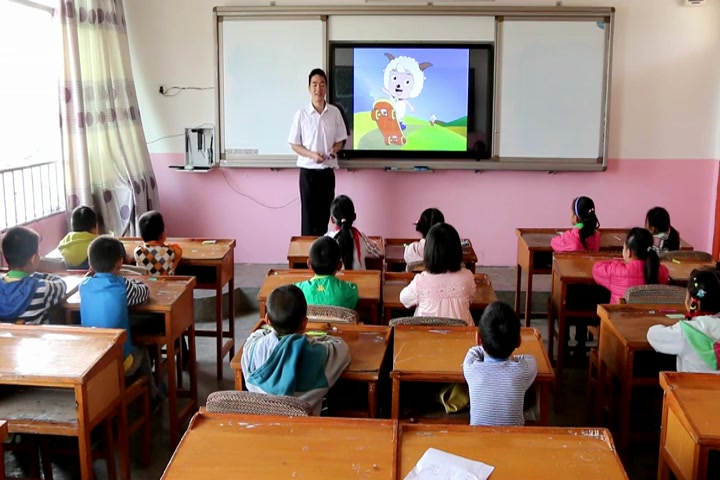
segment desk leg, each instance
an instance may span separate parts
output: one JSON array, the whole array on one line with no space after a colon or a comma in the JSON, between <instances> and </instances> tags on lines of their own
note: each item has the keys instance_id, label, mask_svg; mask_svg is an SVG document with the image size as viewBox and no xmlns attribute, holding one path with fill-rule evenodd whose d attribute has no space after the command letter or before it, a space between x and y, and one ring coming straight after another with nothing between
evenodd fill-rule
<instances>
[{"instance_id":1,"label":"desk leg","mask_svg":"<svg viewBox=\"0 0 720 480\"><path fill-rule=\"evenodd\" d=\"M540 389L540 420L539 425L543 426L547 426L549 423L549 397L550 385L548 382L544 382Z\"/></svg>"},{"instance_id":2,"label":"desk leg","mask_svg":"<svg viewBox=\"0 0 720 480\"><path fill-rule=\"evenodd\" d=\"M670 480L670 469L664 455L667 438L667 428L668 406L665 394L663 394L664 396L662 413L660 446L659 450L658 465L657 480Z\"/></svg>"},{"instance_id":3,"label":"desk leg","mask_svg":"<svg viewBox=\"0 0 720 480\"><path fill-rule=\"evenodd\" d=\"M377 382L373 381L368 382L368 404L369 418L378 418L377 410L378 406L378 397Z\"/></svg>"},{"instance_id":4,"label":"desk leg","mask_svg":"<svg viewBox=\"0 0 720 480\"><path fill-rule=\"evenodd\" d=\"M178 398L175 370L176 364L175 339L171 338L167 338L166 346L167 358L167 370L169 414L170 448L174 450L179 440ZM165 330L170 335L171 330ZM191 358L195 355L193 351Z\"/></svg>"},{"instance_id":5,"label":"desk leg","mask_svg":"<svg viewBox=\"0 0 720 480\"><path fill-rule=\"evenodd\" d=\"M229 354L228 359L230 360L234 357L235 353L235 322L234 324L235 316L234 286L234 275L232 275L229 280L229 333L230 341Z\"/></svg>"},{"instance_id":6,"label":"desk leg","mask_svg":"<svg viewBox=\"0 0 720 480\"><path fill-rule=\"evenodd\" d=\"M627 382L631 377L627 371L623 373L625 378L621 378L619 383L620 393L619 432L617 444L618 448L622 449L627 448L628 444L631 402L631 393L632 389ZM632 362L631 361L627 363L631 366Z\"/></svg>"},{"instance_id":7,"label":"desk leg","mask_svg":"<svg viewBox=\"0 0 720 480\"><path fill-rule=\"evenodd\" d=\"M378 314L379 305L374 303L371 307L371 324L374 325L379 325Z\"/></svg>"},{"instance_id":8,"label":"desk leg","mask_svg":"<svg viewBox=\"0 0 720 480\"><path fill-rule=\"evenodd\" d=\"M90 429L86 422L88 417L87 406L87 392L85 386L78 385L76 388L76 399L79 400L77 408L78 412L78 436L81 477L84 480L92 480L94 476L92 461L91 440Z\"/></svg>"},{"instance_id":9,"label":"desk leg","mask_svg":"<svg viewBox=\"0 0 720 480\"><path fill-rule=\"evenodd\" d=\"M520 309L521 299L521 288L522 266L519 264L517 264L516 277L516 289L515 302L514 307L515 311L519 313Z\"/></svg>"},{"instance_id":10,"label":"desk leg","mask_svg":"<svg viewBox=\"0 0 720 480\"><path fill-rule=\"evenodd\" d=\"M388 308L385 308L384 311L383 325L389 325L389 321L391 320L392 314L392 309Z\"/></svg>"},{"instance_id":11,"label":"desk leg","mask_svg":"<svg viewBox=\"0 0 720 480\"><path fill-rule=\"evenodd\" d=\"M131 476L129 444L128 423L127 405L124 391L125 385L124 366L122 362L118 362L119 378L121 392L118 409L118 449L120 465L120 478L123 480L130 480ZM114 449L108 448L112 455L114 455ZM112 426L112 420L109 425Z\"/></svg>"},{"instance_id":12,"label":"desk leg","mask_svg":"<svg viewBox=\"0 0 720 480\"><path fill-rule=\"evenodd\" d=\"M528 270L527 275L527 283L525 305L525 326L530 327L532 311L532 287L533 275L532 270Z\"/></svg>"},{"instance_id":13,"label":"desk leg","mask_svg":"<svg viewBox=\"0 0 720 480\"><path fill-rule=\"evenodd\" d=\"M400 410L400 379L395 376L392 380L392 407L391 418L395 420L399 420Z\"/></svg>"},{"instance_id":14,"label":"desk leg","mask_svg":"<svg viewBox=\"0 0 720 480\"><path fill-rule=\"evenodd\" d=\"M605 391L605 381L607 374L605 363L602 354L605 353L601 350L602 346L600 344L598 352L598 363L596 375L597 375L596 382L596 389L594 403L594 425L598 426L602 426L602 414L605 403L604 399ZM610 408L610 414L612 409Z\"/></svg>"},{"instance_id":15,"label":"desk leg","mask_svg":"<svg viewBox=\"0 0 720 480\"><path fill-rule=\"evenodd\" d=\"M222 352L223 348L223 332L224 330L222 322L223 317L222 312L223 303L222 300L222 287L220 284L220 280L218 279L217 284L221 286L216 287L216 354L217 360L216 365L217 371L216 375L218 381L222 380L223 376ZM229 295L232 295L233 291L229 291ZM217 276L222 274L218 271Z\"/></svg>"},{"instance_id":16,"label":"desk leg","mask_svg":"<svg viewBox=\"0 0 720 480\"><path fill-rule=\"evenodd\" d=\"M103 422L103 426L104 430L107 453L106 463L108 476L109 480L113 480L117 479L115 456L116 447L114 438L113 419L113 415L108 415ZM118 422L118 430L120 427L120 422Z\"/></svg>"},{"instance_id":17,"label":"desk leg","mask_svg":"<svg viewBox=\"0 0 720 480\"><path fill-rule=\"evenodd\" d=\"M5 480L5 473L4 454L4 449L3 444L4 443L0 442L0 480Z\"/></svg>"},{"instance_id":18,"label":"desk leg","mask_svg":"<svg viewBox=\"0 0 720 480\"><path fill-rule=\"evenodd\" d=\"M187 329L189 364L190 400L197 408L198 400L198 392L197 369L196 340L196 333L194 324Z\"/></svg>"}]
</instances>

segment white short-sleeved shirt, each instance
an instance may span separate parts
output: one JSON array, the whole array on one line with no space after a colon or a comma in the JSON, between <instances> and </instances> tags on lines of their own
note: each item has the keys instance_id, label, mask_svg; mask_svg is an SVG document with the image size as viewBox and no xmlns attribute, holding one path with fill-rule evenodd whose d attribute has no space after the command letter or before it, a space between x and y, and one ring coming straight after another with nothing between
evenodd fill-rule
<instances>
[{"instance_id":1,"label":"white short-sleeved shirt","mask_svg":"<svg viewBox=\"0 0 720 480\"><path fill-rule=\"evenodd\" d=\"M306 107L299 110L295 115L288 139L289 144L301 145L309 150L326 155L333 153L333 145L347 139L347 130L341 114L338 108L328 103L322 113L318 113L310 102ZM337 158L330 158L324 162L319 164L307 157L298 156L297 167L312 169L338 168Z\"/></svg>"}]
</instances>

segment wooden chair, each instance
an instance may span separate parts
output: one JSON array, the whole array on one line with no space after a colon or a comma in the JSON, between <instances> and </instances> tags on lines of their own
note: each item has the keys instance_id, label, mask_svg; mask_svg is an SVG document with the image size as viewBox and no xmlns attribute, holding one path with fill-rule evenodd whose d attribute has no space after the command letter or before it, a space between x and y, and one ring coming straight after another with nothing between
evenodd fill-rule
<instances>
[{"instance_id":1,"label":"wooden chair","mask_svg":"<svg viewBox=\"0 0 720 480\"><path fill-rule=\"evenodd\" d=\"M354 325L359 323L359 316L357 312L351 309L337 306L323 305L308 305L307 312L308 320L312 322L349 324Z\"/></svg>"},{"instance_id":2,"label":"wooden chair","mask_svg":"<svg viewBox=\"0 0 720 480\"><path fill-rule=\"evenodd\" d=\"M406 265L406 272L409 273L417 273L421 272L425 270L424 262L422 261L414 261L416 262L411 262Z\"/></svg>"},{"instance_id":3,"label":"wooden chair","mask_svg":"<svg viewBox=\"0 0 720 480\"><path fill-rule=\"evenodd\" d=\"M689 261L708 262L713 261L713 256L709 253L698 251L666 251L659 254L661 260L675 259L679 261Z\"/></svg>"},{"instance_id":4,"label":"wooden chair","mask_svg":"<svg viewBox=\"0 0 720 480\"><path fill-rule=\"evenodd\" d=\"M642 285L640 286L632 287L627 290L624 297L625 303L630 304L684 304L685 301L686 289L678 286L658 285Z\"/></svg>"},{"instance_id":5,"label":"wooden chair","mask_svg":"<svg viewBox=\"0 0 720 480\"><path fill-rule=\"evenodd\" d=\"M254 415L285 416L295 416L299 417L312 416L313 411L310 404L298 398L286 396L279 396L243 391L218 391L210 394L207 399L206 410L213 413L234 413Z\"/></svg>"},{"instance_id":6,"label":"wooden chair","mask_svg":"<svg viewBox=\"0 0 720 480\"><path fill-rule=\"evenodd\" d=\"M425 317L420 316L416 317L404 317L392 319L388 322L390 327L401 325L431 326L448 327L461 327L468 326L466 322L458 319L439 317Z\"/></svg>"}]
</instances>

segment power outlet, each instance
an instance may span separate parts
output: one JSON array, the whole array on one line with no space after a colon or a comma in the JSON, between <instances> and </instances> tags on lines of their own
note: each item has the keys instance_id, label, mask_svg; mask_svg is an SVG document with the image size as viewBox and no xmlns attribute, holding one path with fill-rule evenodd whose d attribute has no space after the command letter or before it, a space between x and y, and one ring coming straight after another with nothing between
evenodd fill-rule
<instances>
[{"instance_id":1,"label":"power outlet","mask_svg":"<svg viewBox=\"0 0 720 480\"><path fill-rule=\"evenodd\" d=\"M164 85L160 85L159 88L159 92L161 95L165 95L167 91L167 89Z\"/></svg>"}]
</instances>

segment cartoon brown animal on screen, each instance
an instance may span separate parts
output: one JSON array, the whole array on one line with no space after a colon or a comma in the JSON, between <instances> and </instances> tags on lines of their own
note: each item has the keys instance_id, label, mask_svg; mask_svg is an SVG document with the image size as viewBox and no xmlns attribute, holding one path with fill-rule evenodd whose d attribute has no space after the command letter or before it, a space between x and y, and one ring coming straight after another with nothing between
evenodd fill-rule
<instances>
[{"instance_id":1,"label":"cartoon brown animal on screen","mask_svg":"<svg viewBox=\"0 0 720 480\"><path fill-rule=\"evenodd\" d=\"M384 139L385 145L406 145L407 139L403 133L396 115L395 109L392 103L387 100L377 100L374 104L371 114L372 119L376 122L381 133Z\"/></svg>"}]
</instances>

